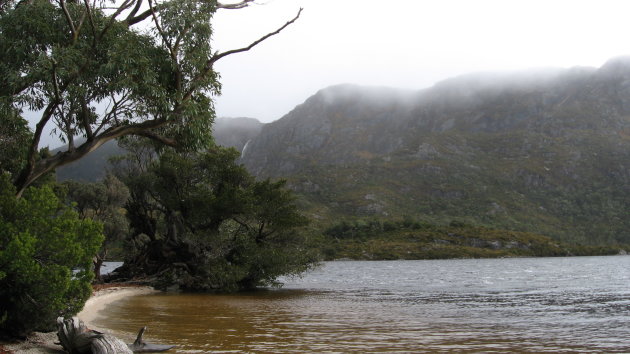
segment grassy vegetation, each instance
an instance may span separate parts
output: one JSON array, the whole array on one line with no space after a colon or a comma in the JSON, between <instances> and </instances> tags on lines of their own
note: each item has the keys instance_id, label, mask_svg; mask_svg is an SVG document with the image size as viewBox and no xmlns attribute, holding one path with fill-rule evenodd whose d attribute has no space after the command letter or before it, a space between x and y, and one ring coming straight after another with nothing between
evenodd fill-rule
<instances>
[{"instance_id":1,"label":"grassy vegetation","mask_svg":"<svg viewBox=\"0 0 630 354\"><path fill-rule=\"evenodd\" d=\"M361 160L342 165L306 164L301 173L288 177L290 184L303 198L302 208L326 226L340 219L373 218L390 219L408 215L432 224L444 225L454 218L473 225L481 225L490 229L513 230L548 236L559 242L570 244L603 245L630 244L630 219L626 216L630 205L630 177L626 161L630 161L630 144L620 135L598 135L591 132L576 132L569 137L554 137L520 131L500 134L466 134L454 132L410 137L405 146L430 145L435 152L427 156L417 156L415 151L402 149L390 155Z\"/></svg>"},{"instance_id":2,"label":"grassy vegetation","mask_svg":"<svg viewBox=\"0 0 630 354\"><path fill-rule=\"evenodd\" d=\"M605 255L618 254L621 249L628 249L628 245L602 246L572 245L555 241L548 237L533 233L509 231L469 225L459 222L455 222L442 226L406 218L398 221L371 219L356 219L352 221L343 221L326 229L320 248L326 260L340 259L344 258L360 260L428 259L465 258L534 257L538 256Z\"/></svg>"}]
</instances>

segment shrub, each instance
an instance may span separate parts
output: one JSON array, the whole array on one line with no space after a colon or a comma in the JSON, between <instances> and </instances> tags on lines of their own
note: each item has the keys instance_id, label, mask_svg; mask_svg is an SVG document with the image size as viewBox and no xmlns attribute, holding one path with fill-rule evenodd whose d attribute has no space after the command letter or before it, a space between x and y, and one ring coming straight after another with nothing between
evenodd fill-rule
<instances>
[{"instance_id":1,"label":"shrub","mask_svg":"<svg viewBox=\"0 0 630 354\"><path fill-rule=\"evenodd\" d=\"M24 194L22 198L15 198L15 189L6 175L1 175L0 180L0 331L13 336L23 336L34 330L50 330L54 324L56 317L74 315L80 310L91 293L91 282L93 275L91 268L92 257L96 254L103 239L101 225L90 220L80 220L76 213L62 203L53 191L51 186L31 187Z\"/></svg>"}]
</instances>

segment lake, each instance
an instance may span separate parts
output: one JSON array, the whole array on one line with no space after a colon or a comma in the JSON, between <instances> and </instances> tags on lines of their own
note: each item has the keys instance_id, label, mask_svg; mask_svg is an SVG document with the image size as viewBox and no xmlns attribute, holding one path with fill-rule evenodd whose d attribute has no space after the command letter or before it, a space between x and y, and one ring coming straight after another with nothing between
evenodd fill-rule
<instances>
[{"instance_id":1,"label":"lake","mask_svg":"<svg viewBox=\"0 0 630 354\"><path fill-rule=\"evenodd\" d=\"M287 353L324 352L328 353L407 352L630 352L630 256L607 257L530 258L411 261L344 261L328 262L301 278L286 279L284 288L231 295L181 294L162 294L132 297L113 303L95 323L131 342L140 327L147 325L146 341L178 345L171 353Z\"/></svg>"}]
</instances>

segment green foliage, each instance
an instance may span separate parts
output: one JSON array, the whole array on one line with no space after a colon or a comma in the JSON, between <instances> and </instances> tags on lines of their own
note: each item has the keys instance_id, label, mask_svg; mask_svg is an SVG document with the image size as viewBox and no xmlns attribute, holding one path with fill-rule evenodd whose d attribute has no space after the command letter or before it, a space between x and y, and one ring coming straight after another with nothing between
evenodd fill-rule
<instances>
[{"instance_id":1,"label":"green foliage","mask_svg":"<svg viewBox=\"0 0 630 354\"><path fill-rule=\"evenodd\" d=\"M284 186L284 182L257 181L235 162L239 154L235 150L216 147L206 152L191 154L180 154L165 150L158 160L148 164L145 172L128 174L122 177L129 187L132 196L128 205L128 212L134 236L131 243L137 250L125 261L130 273L139 272L158 277L160 287L176 286L190 290L232 291L273 284L278 276L299 273L311 267L316 258L308 248L310 239L299 229L308 222L298 211L293 196Z\"/></svg>"},{"instance_id":2,"label":"green foliage","mask_svg":"<svg viewBox=\"0 0 630 354\"><path fill-rule=\"evenodd\" d=\"M25 120L20 117L19 112L4 100L0 100L0 173L8 172L9 174L14 175L22 169L29 141L32 135Z\"/></svg>"},{"instance_id":3,"label":"green foliage","mask_svg":"<svg viewBox=\"0 0 630 354\"><path fill-rule=\"evenodd\" d=\"M6 174L0 177L0 317L5 319L0 323L0 331L16 335L23 335L33 330L50 330L57 316L71 316L79 311L91 293L91 282L93 275L91 268L92 257L97 251L102 241L102 226L90 220L80 220L75 212L60 202L50 186L30 187L22 198L15 199L15 190Z\"/></svg>"},{"instance_id":4,"label":"green foliage","mask_svg":"<svg viewBox=\"0 0 630 354\"><path fill-rule=\"evenodd\" d=\"M132 10L134 3L120 3L35 0L18 2L4 1L0 7L0 116L14 120L8 128L21 130L25 120L20 115L24 109L39 113L37 128L18 152L28 158L19 167L10 161L0 161L2 170L21 170L15 182L19 194L42 174L80 158L92 151L91 146L125 135L144 135L189 151L207 147L211 140L211 126L214 116L212 97L220 92L218 76L209 63L214 54L210 45L212 33L211 20L217 9L215 1L187 1L179 0L159 1L149 17ZM38 161L34 157L45 126L70 146L66 152ZM4 147L6 132L0 129L0 140ZM74 140L78 136L86 139Z\"/></svg>"},{"instance_id":5,"label":"green foliage","mask_svg":"<svg viewBox=\"0 0 630 354\"><path fill-rule=\"evenodd\" d=\"M447 227L406 219L396 221L390 220L366 219L343 221L327 229L324 233L325 237L320 244L320 248L325 257L330 260L341 258L376 260L391 259L426 259L515 257L589 255L613 255L629 247L624 245L594 247L561 243L544 236L531 233L510 231L477 226L471 226L457 220L451 221Z\"/></svg>"},{"instance_id":6,"label":"green foliage","mask_svg":"<svg viewBox=\"0 0 630 354\"><path fill-rule=\"evenodd\" d=\"M102 182L90 183L82 183L71 181L64 182L64 185L68 191L67 196L70 201L74 203L81 219L90 219L95 220L103 224L103 231L105 238L100 250L95 256L94 265L94 269L97 279L100 279L100 268L103 262L110 256L116 256L122 259L121 246L129 231L128 221L125 215L124 207L129 197L129 191L127 187L113 175L108 174ZM118 248L118 253L111 255L110 250Z\"/></svg>"},{"instance_id":7,"label":"green foliage","mask_svg":"<svg viewBox=\"0 0 630 354\"><path fill-rule=\"evenodd\" d=\"M410 146L428 144L436 150L435 154L425 159L417 157L414 152L403 149L390 156L340 165L296 164L299 168L299 174L287 176L289 183L305 201L305 208L308 213L319 215L324 228L340 218L351 219L373 217L385 219L402 215L413 215L433 224L444 225L453 219L497 229L514 230L545 235L568 244L614 245L630 243L630 219L624 215L630 206L630 179L626 173L630 159L630 140L620 135L608 135L582 130L566 138L554 138L540 134L522 131L490 134L489 133L447 132L408 137Z\"/></svg>"}]
</instances>

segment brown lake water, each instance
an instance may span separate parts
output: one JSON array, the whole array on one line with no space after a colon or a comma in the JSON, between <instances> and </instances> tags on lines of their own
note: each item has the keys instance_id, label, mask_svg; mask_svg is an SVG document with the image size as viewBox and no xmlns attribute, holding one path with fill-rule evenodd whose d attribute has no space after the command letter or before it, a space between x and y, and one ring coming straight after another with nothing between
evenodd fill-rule
<instances>
[{"instance_id":1,"label":"brown lake water","mask_svg":"<svg viewBox=\"0 0 630 354\"><path fill-rule=\"evenodd\" d=\"M320 268L298 279L284 279L284 288L232 295L184 294L162 294L131 297L112 304L96 322L131 343L140 327L147 325L146 341L178 345L170 353L354 353L387 352L407 353L426 352L630 352L630 256L610 257L536 258L470 260L409 261L341 261L324 263Z\"/></svg>"}]
</instances>

